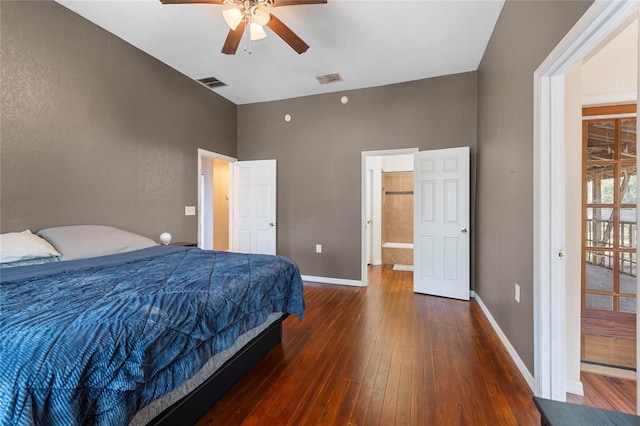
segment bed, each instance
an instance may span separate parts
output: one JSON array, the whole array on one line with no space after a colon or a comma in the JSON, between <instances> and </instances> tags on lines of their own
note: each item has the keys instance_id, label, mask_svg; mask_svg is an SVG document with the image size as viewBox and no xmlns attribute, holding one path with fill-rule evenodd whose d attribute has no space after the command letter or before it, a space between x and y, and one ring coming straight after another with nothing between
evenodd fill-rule
<instances>
[{"instance_id":1,"label":"bed","mask_svg":"<svg viewBox=\"0 0 640 426\"><path fill-rule=\"evenodd\" d=\"M60 260L0 269L0 419L2 424L45 424L49 425L90 424L106 425L185 424L195 421L280 340L282 317L294 313L301 321L304 311L302 281L296 264L285 257L208 251L187 247L154 245L95 257Z\"/></svg>"}]
</instances>

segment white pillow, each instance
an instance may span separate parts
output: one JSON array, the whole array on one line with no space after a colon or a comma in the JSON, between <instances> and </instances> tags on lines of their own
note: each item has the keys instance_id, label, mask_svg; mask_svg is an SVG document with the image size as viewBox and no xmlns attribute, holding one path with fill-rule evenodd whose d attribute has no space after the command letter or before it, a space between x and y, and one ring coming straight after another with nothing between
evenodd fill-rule
<instances>
[{"instance_id":1,"label":"white pillow","mask_svg":"<svg viewBox=\"0 0 640 426\"><path fill-rule=\"evenodd\" d=\"M145 237L113 227L98 225L78 225L49 228L39 231L38 235L52 243L62 256L62 260L68 260L102 256L141 249L157 245L155 241Z\"/></svg>"},{"instance_id":2,"label":"white pillow","mask_svg":"<svg viewBox=\"0 0 640 426\"><path fill-rule=\"evenodd\" d=\"M25 231L0 234L0 263L4 263L13 262L30 259L43 258L57 256L61 254L45 240L36 235L32 234L30 230Z\"/></svg>"}]
</instances>

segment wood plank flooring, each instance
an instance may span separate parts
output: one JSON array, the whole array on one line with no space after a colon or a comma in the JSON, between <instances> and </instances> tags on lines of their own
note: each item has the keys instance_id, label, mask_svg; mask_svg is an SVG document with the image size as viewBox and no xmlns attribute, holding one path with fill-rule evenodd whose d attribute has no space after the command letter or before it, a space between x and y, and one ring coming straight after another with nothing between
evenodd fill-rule
<instances>
[{"instance_id":1,"label":"wood plank flooring","mask_svg":"<svg viewBox=\"0 0 640 426\"><path fill-rule=\"evenodd\" d=\"M275 348L213 408L201 420L197 425L428 425L539 425L539 415L532 401L532 394L475 301L467 302L414 294L412 290L412 272L393 271L390 267L371 267L369 287L361 288L305 283L307 308L303 323L293 316L284 321L283 343Z\"/></svg>"},{"instance_id":2,"label":"wood plank flooring","mask_svg":"<svg viewBox=\"0 0 640 426\"><path fill-rule=\"evenodd\" d=\"M581 380L584 390L584 396L567 394L567 402L633 414L636 414L636 382L632 380L628 380L606 376L589 372L581 371Z\"/></svg>"},{"instance_id":3,"label":"wood plank flooring","mask_svg":"<svg viewBox=\"0 0 640 426\"><path fill-rule=\"evenodd\" d=\"M613 312L595 309L582 309L581 332L581 357L583 361L599 363L605 365L636 368L636 314Z\"/></svg>"}]
</instances>

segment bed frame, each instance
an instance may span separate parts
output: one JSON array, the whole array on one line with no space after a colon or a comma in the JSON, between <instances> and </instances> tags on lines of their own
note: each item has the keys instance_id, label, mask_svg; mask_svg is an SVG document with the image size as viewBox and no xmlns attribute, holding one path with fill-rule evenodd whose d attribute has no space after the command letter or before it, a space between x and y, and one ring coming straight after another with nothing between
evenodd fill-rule
<instances>
[{"instance_id":1,"label":"bed frame","mask_svg":"<svg viewBox=\"0 0 640 426\"><path fill-rule=\"evenodd\" d=\"M282 341L282 321L289 315L284 315L270 325L226 362L210 377L192 392L156 416L148 425L179 426L187 424L194 424L200 419L274 347Z\"/></svg>"}]
</instances>

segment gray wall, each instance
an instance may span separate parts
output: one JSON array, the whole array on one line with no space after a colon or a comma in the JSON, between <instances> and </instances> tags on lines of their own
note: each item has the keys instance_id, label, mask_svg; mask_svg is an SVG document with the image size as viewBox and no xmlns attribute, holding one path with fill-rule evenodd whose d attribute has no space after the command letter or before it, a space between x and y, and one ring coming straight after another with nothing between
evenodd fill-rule
<instances>
[{"instance_id":1,"label":"gray wall","mask_svg":"<svg viewBox=\"0 0 640 426\"><path fill-rule=\"evenodd\" d=\"M299 264L302 274L360 280L361 271L361 151L417 147L423 150L462 146L470 146L475 153L476 127L476 73L472 72L387 86L257 104L238 106L238 154L240 160L272 159L278 160L278 253L291 257ZM316 243L323 244L323 254L315 254ZM350 97L347 105L340 104L341 95ZM283 118L286 113L292 114L292 122L286 123Z\"/></svg>"},{"instance_id":2,"label":"gray wall","mask_svg":"<svg viewBox=\"0 0 640 426\"><path fill-rule=\"evenodd\" d=\"M0 230L4 232L71 224L95 223L113 225L158 239L160 232L170 231L176 240L196 241L197 223L195 216L184 217L184 205L197 205L197 147L232 156L236 155L237 106L197 83L54 2L2 1L0 18L2 67L1 71L2 95L0 126L1 171Z\"/></svg>"},{"instance_id":3,"label":"gray wall","mask_svg":"<svg viewBox=\"0 0 640 426\"><path fill-rule=\"evenodd\" d=\"M533 73L590 5L589 1L506 1L478 71L477 235L477 263L476 290L530 371L533 372L533 124ZM514 301L514 283L521 285L521 304Z\"/></svg>"}]
</instances>

